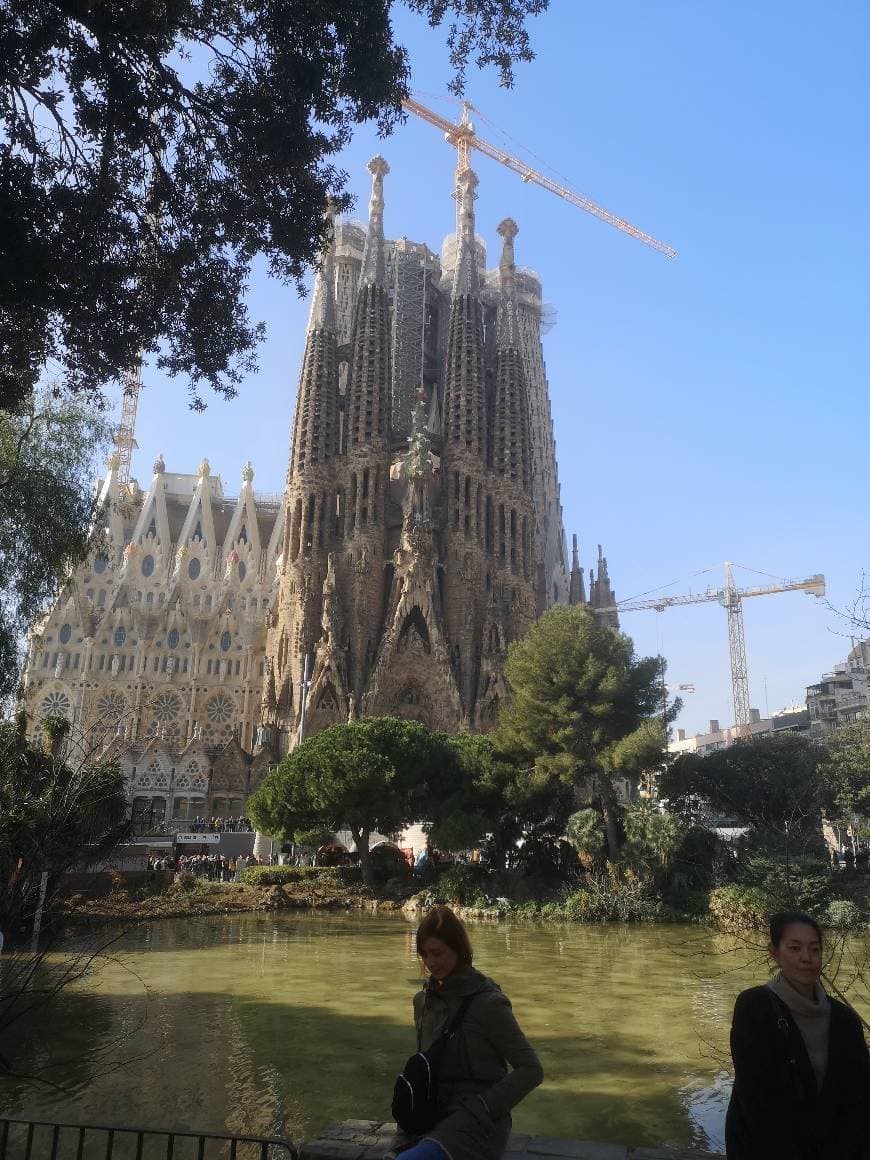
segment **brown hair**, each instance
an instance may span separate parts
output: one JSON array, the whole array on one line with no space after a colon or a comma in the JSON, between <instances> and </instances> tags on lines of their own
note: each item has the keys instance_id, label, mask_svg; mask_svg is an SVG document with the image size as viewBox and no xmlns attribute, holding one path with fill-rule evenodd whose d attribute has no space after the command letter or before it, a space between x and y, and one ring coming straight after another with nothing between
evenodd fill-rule
<instances>
[{"instance_id":1,"label":"brown hair","mask_svg":"<svg viewBox=\"0 0 870 1160\"><path fill-rule=\"evenodd\" d=\"M474 957L467 929L463 923L447 905L437 904L430 909L418 927L416 935L416 944L417 954L421 953L424 942L430 938L438 938L457 954L460 966L470 966Z\"/></svg>"}]
</instances>

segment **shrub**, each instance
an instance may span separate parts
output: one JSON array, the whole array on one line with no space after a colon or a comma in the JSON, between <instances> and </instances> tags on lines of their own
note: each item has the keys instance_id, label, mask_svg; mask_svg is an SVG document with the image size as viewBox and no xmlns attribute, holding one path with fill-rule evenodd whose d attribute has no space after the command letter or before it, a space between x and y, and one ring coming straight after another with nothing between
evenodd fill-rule
<instances>
[{"instance_id":1,"label":"shrub","mask_svg":"<svg viewBox=\"0 0 870 1160\"><path fill-rule=\"evenodd\" d=\"M264 886L283 885L291 883L313 885L317 883L348 887L361 884L362 879L360 868L351 866L329 867L287 866L251 866L242 871L240 881L246 885L259 887Z\"/></svg>"},{"instance_id":2,"label":"shrub","mask_svg":"<svg viewBox=\"0 0 870 1160\"><path fill-rule=\"evenodd\" d=\"M174 894L185 893L189 893L197 889L199 879L195 875L188 871L183 871L176 874L175 878L168 888L168 893Z\"/></svg>"},{"instance_id":3,"label":"shrub","mask_svg":"<svg viewBox=\"0 0 870 1160\"><path fill-rule=\"evenodd\" d=\"M706 911L706 896L714 886L733 881L738 869L737 852L713 831L700 826L692 826L685 831L670 868L670 884L676 890L701 891L704 896L704 908Z\"/></svg>"},{"instance_id":4,"label":"shrub","mask_svg":"<svg viewBox=\"0 0 870 1160\"><path fill-rule=\"evenodd\" d=\"M558 920L565 917L564 906L556 902L550 901L542 904L539 911L541 919L550 920ZM536 916L537 912L537 907L531 912L532 916Z\"/></svg>"},{"instance_id":5,"label":"shrub","mask_svg":"<svg viewBox=\"0 0 870 1160\"><path fill-rule=\"evenodd\" d=\"M813 915L823 915L835 886L828 868L813 857L789 857L780 853L748 852L742 857L738 880L740 884L758 890L764 897L766 911L771 912L788 909L805 911Z\"/></svg>"},{"instance_id":6,"label":"shrub","mask_svg":"<svg viewBox=\"0 0 870 1160\"><path fill-rule=\"evenodd\" d=\"M430 890L437 901L455 902L461 905L471 905L473 899L476 906L489 906L493 895L493 877L490 871L479 864L470 864L456 863L442 872Z\"/></svg>"},{"instance_id":7,"label":"shrub","mask_svg":"<svg viewBox=\"0 0 870 1160\"><path fill-rule=\"evenodd\" d=\"M385 884L389 879L400 878L409 879L413 873L407 860L401 851L390 845L378 845L370 852L372 871L375 881Z\"/></svg>"},{"instance_id":8,"label":"shrub","mask_svg":"<svg viewBox=\"0 0 870 1160\"><path fill-rule=\"evenodd\" d=\"M838 930L855 930L863 928L866 924L860 908L851 900L834 900L829 903L824 916L825 925Z\"/></svg>"},{"instance_id":9,"label":"shrub","mask_svg":"<svg viewBox=\"0 0 870 1160\"><path fill-rule=\"evenodd\" d=\"M709 894L709 910L712 921L720 930L767 930L768 916L775 907L771 907L770 898L760 887L733 884L717 887Z\"/></svg>"},{"instance_id":10,"label":"shrub","mask_svg":"<svg viewBox=\"0 0 870 1160\"><path fill-rule=\"evenodd\" d=\"M630 869L624 870L608 862L607 873L588 876L583 885L567 897L564 904L565 917L572 921L589 922L623 922L627 923L657 921L667 916L661 900L652 889L649 883L639 877Z\"/></svg>"},{"instance_id":11,"label":"shrub","mask_svg":"<svg viewBox=\"0 0 870 1160\"><path fill-rule=\"evenodd\" d=\"M665 893L664 898L666 905L675 921L694 920L708 916L709 912L709 890L695 889L682 885L670 887Z\"/></svg>"},{"instance_id":12,"label":"shrub","mask_svg":"<svg viewBox=\"0 0 870 1160\"><path fill-rule=\"evenodd\" d=\"M569 921L584 922L595 921L595 899L592 891L582 888L569 895L564 904L564 915Z\"/></svg>"}]
</instances>

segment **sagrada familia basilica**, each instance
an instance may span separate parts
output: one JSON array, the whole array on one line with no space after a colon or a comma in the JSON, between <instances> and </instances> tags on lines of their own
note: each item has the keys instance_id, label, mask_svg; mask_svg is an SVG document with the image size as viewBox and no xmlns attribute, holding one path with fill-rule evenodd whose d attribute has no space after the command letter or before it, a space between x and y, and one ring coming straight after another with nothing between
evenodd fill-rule
<instances>
[{"instance_id":1,"label":"sagrada familia basilica","mask_svg":"<svg viewBox=\"0 0 870 1160\"><path fill-rule=\"evenodd\" d=\"M541 341L541 284L535 272L515 265L516 223L502 220L499 267L486 271L484 243L475 233L476 174L468 167L457 174L457 231L436 255L423 244L383 237L385 160L374 157L368 226L336 221L314 285L283 502L257 497L251 463L244 465L238 496L230 499L204 459L194 474L172 473L158 456L148 488L120 481L117 452L98 487L103 543L67 581L47 616L30 634L23 697L35 729L47 715L65 715L92 746L111 746L127 773L135 817L152 820L242 813L248 795L299 736L361 715L398 714L447 731L489 729L505 696L504 664L508 647L553 603L587 603L615 625L614 597L601 549L587 592L575 542L569 567L562 521L553 431Z\"/></svg>"}]
</instances>

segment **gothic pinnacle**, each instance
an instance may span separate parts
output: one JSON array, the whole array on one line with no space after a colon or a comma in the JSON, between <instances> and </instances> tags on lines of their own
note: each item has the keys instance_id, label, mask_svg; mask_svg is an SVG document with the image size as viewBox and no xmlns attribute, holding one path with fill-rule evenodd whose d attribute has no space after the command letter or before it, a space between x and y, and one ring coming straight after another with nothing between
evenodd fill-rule
<instances>
[{"instance_id":1,"label":"gothic pinnacle","mask_svg":"<svg viewBox=\"0 0 870 1160\"><path fill-rule=\"evenodd\" d=\"M478 184L477 174L470 168L466 168L457 175L457 249L453 288L454 297L464 294L477 295L479 288L479 278L476 251L474 201L476 197L475 190Z\"/></svg>"},{"instance_id":2,"label":"gothic pinnacle","mask_svg":"<svg viewBox=\"0 0 870 1160\"><path fill-rule=\"evenodd\" d=\"M503 248L499 266L500 286L502 296L498 316L498 346L503 349L512 348L519 349L515 276L514 239L519 231L517 224L510 218L506 218L497 226L497 231L503 240Z\"/></svg>"},{"instance_id":3,"label":"gothic pinnacle","mask_svg":"<svg viewBox=\"0 0 870 1160\"><path fill-rule=\"evenodd\" d=\"M500 269L502 280L508 277L512 277L515 271L513 242L520 229L512 218L505 218L498 225L497 232L503 239L503 249L500 264Z\"/></svg>"},{"instance_id":4,"label":"gothic pinnacle","mask_svg":"<svg viewBox=\"0 0 870 1160\"><path fill-rule=\"evenodd\" d=\"M579 562L578 536L574 534L572 538L572 564L569 587L569 605L586 604L586 597L584 581L584 571Z\"/></svg>"},{"instance_id":5,"label":"gothic pinnacle","mask_svg":"<svg viewBox=\"0 0 870 1160\"><path fill-rule=\"evenodd\" d=\"M360 285L385 285L386 276L384 250L383 212L384 208L383 179L390 171L390 167L382 156L377 155L368 162L367 168L372 175L372 188L369 206L369 223L361 270Z\"/></svg>"},{"instance_id":6,"label":"gothic pinnacle","mask_svg":"<svg viewBox=\"0 0 870 1160\"><path fill-rule=\"evenodd\" d=\"M308 332L318 329L336 331L336 316L334 296L334 221L335 211L334 204L331 199L327 203L325 214L328 225L328 237L315 279L308 325Z\"/></svg>"},{"instance_id":7,"label":"gothic pinnacle","mask_svg":"<svg viewBox=\"0 0 870 1160\"><path fill-rule=\"evenodd\" d=\"M604 555L602 545L598 544L598 578L600 583L609 583L609 578L607 560Z\"/></svg>"}]
</instances>

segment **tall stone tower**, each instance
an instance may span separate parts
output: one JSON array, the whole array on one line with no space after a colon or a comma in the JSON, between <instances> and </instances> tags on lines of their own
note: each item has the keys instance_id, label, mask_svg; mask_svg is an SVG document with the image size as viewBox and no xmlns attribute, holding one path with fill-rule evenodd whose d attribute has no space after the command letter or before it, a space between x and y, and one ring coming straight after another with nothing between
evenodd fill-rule
<instances>
[{"instance_id":1,"label":"tall stone tower","mask_svg":"<svg viewBox=\"0 0 870 1160\"><path fill-rule=\"evenodd\" d=\"M368 227L339 225L317 273L300 380L285 503L285 537L278 584L279 596L267 626L261 738L284 750L295 743L303 720L308 732L363 714L398 713L447 730L491 728L505 693L503 669L509 643L526 632L538 611L570 596L548 398L540 346L540 290L531 271L517 269L513 249L519 227L509 218L500 223L502 250L498 270L485 273L483 245L475 233L476 174L468 166L456 173L456 236L443 249L442 263L423 245L384 237L384 180L390 168L377 156L368 165L372 180Z\"/></svg>"}]
</instances>

